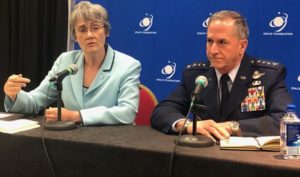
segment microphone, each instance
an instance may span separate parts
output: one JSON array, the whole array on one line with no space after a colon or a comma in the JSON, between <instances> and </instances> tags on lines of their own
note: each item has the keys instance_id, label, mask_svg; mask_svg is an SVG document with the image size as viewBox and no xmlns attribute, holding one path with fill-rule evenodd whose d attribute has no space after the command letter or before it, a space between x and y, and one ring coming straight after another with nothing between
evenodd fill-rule
<instances>
[{"instance_id":1,"label":"microphone","mask_svg":"<svg viewBox=\"0 0 300 177\"><path fill-rule=\"evenodd\" d=\"M44 127L46 130L57 131L61 131L75 129L77 126L75 122L71 121L62 121L61 118L61 110L63 102L62 99L62 89L63 89L62 85L62 81L65 77L69 75L76 74L78 70L78 67L74 64L70 64L66 69L58 73L53 77L49 80L51 82L56 81L57 91L57 121L51 121L45 122Z\"/></svg>"},{"instance_id":2,"label":"microphone","mask_svg":"<svg viewBox=\"0 0 300 177\"><path fill-rule=\"evenodd\" d=\"M191 107L192 105L195 101L196 100L199 93L200 93L202 89L206 87L208 84L207 78L204 76L201 75L197 77L195 81L196 86L195 87L194 91L192 95L191 102Z\"/></svg>"},{"instance_id":3,"label":"microphone","mask_svg":"<svg viewBox=\"0 0 300 177\"><path fill-rule=\"evenodd\" d=\"M56 75L49 79L50 82L58 81L62 81L66 76L76 74L78 70L78 69L77 65L73 64L70 64L66 69L56 74Z\"/></svg>"},{"instance_id":4,"label":"microphone","mask_svg":"<svg viewBox=\"0 0 300 177\"><path fill-rule=\"evenodd\" d=\"M183 127L185 127L185 125L187 121L189 113L192 112L193 114L193 130L192 135L185 135L181 136L182 132L184 128L182 128L175 143L181 146L198 147L207 147L211 146L215 144L213 140L210 138L206 136L202 135L196 135L197 121L197 117L196 113L198 113L201 111L205 111L207 106L194 104L197 100L198 95L200 94L201 90L205 88L208 84L207 78L201 75L196 78L195 83L195 88L193 94L192 92L191 104L187 115L185 119Z\"/></svg>"}]
</instances>

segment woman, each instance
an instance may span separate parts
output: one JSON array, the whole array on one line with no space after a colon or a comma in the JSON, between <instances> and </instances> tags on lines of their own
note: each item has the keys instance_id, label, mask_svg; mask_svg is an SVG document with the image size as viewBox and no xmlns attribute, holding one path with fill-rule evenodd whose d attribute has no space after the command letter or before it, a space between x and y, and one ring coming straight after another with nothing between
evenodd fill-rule
<instances>
[{"instance_id":1,"label":"woman","mask_svg":"<svg viewBox=\"0 0 300 177\"><path fill-rule=\"evenodd\" d=\"M87 1L83 1L75 6L70 18L70 24L73 34L81 49L81 50L66 52L61 54L57 59L48 74L36 89L26 93L22 88L31 81L27 78L23 78L21 74L10 76L4 86L4 90L6 97L4 102L6 111L10 112L32 114L36 114L43 109L46 103L49 105L57 100L57 90L55 86L49 86L49 79L72 64L78 65L78 72L74 75L66 77L62 82L62 98L64 106L61 111L61 119L64 121L71 121L85 125L108 124L132 124L138 109L139 93L138 84L141 67L138 61L127 55L112 49L106 42L106 38L109 34L110 26L106 9L98 4L92 4ZM49 108L45 110L45 117L49 121L57 120L57 108Z\"/></svg>"}]
</instances>

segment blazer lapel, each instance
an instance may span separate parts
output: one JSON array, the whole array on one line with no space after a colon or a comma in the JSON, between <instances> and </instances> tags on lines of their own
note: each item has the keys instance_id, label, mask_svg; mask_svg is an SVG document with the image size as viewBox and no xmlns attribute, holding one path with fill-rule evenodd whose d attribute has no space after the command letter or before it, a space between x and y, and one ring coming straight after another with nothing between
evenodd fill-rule
<instances>
[{"instance_id":1,"label":"blazer lapel","mask_svg":"<svg viewBox=\"0 0 300 177\"><path fill-rule=\"evenodd\" d=\"M219 110L218 97L217 93L218 93L217 89L218 87L217 80L215 72L213 68L210 68L208 72L203 74L207 77L208 83L207 87L204 89L201 95L203 99L203 101L207 107L207 110L209 114L210 116L211 114L212 118L217 117L219 117Z\"/></svg>"},{"instance_id":2,"label":"blazer lapel","mask_svg":"<svg viewBox=\"0 0 300 177\"><path fill-rule=\"evenodd\" d=\"M100 85L103 85L110 77L111 76L109 72L107 72L99 71L97 75L93 81L93 82L90 87L85 94L86 95L87 95L96 89L100 87L102 86Z\"/></svg>"},{"instance_id":3,"label":"blazer lapel","mask_svg":"<svg viewBox=\"0 0 300 177\"><path fill-rule=\"evenodd\" d=\"M239 107L243 99L247 96L248 91L248 83L252 80L251 75L252 71L251 67L250 58L246 56L243 57L245 58L243 58L238 72L234 82L232 88L230 92L229 101L228 99L228 104L226 104L226 108L225 110L223 119L226 119L234 110L239 109L236 107Z\"/></svg>"},{"instance_id":4,"label":"blazer lapel","mask_svg":"<svg viewBox=\"0 0 300 177\"><path fill-rule=\"evenodd\" d=\"M81 107L83 107L83 101L82 97L83 93L83 80L84 66L84 62L83 53L81 53L81 55L77 61L76 63L78 67L78 73L69 78L71 78L71 86L73 90L76 100L77 100Z\"/></svg>"},{"instance_id":5,"label":"blazer lapel","mask_svg":"<svg viewBox=\"0 0 300 177\"><path fill-rule=\"evenodd\" d=\"M98 73L97 73L96 77L90 87L85 94L86 95L93 91L94 90L100 87L106 80L110 78L111 74L110 71L112 70L115 58L115 53L112 48L108 45L107 46L107 50L105 58L103 63Z\"/></svg>"}]
</instances>

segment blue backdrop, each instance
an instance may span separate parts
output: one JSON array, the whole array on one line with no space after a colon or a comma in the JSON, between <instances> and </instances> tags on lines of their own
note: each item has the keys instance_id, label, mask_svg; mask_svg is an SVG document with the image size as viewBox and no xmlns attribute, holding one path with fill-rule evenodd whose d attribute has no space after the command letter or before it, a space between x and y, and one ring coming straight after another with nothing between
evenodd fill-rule
<instances>
[{"instance_id":1,"label":"blue backdrop","mask_svg":"<svg viewBox=\"0 0 300 177\"><path fill-rule=\"evenodd\" d=\"M206 39L206 21L212 13L221 10L234 10L239 12L246 17L250 30L249 45L247 51L249 55L266 59L274 60L285 64L288 70L287 83L289 90L293 97L294 102L298 106L297 110L300 115L300 74L298 54L300 48L299 35L300 30L299 15L296 7L300 7L300 0L274 0L270 1L254 0L143 0L91 0L91 2L96 2L103 5L108 11L112 28L108 41L114 49L128 54L138 59L142 64L141 82L152 90L159 100L164 99L179 84L181 77L181 73L188 64L201 60L207 60L205 53Z\"/></svg>"}]
</instances>

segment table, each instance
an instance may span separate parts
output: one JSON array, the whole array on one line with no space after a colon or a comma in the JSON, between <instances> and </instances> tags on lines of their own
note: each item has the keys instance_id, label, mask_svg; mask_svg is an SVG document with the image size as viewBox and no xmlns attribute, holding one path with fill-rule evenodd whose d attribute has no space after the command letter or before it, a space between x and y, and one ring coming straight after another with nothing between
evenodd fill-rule
<instances>
[{"instance_id":1,"label":"table","mask_svg":"<svg viewBox=\"0 0 300 177\"><path fill-rule=\"evenodd\" d=\"M166 135L147 126L122 125L117 126L80 127L74 130L64 131L44 131L45 142L57 177L94 177L98 176L109 177L168 177L170 159L174 146L175 135ZM260 177L291 176L300 174L300 160L285 160L281 159L278 152L256 151L241 151L221 150L218 145L206 148L178 147L175 154L173 165L173 177L186 177L227 176ZM41 128L35 129L15 134L8 134L0 133L0 174L4 177L51 177L51 173L49 165L46 158L41 136ZM42 118L35 118L40 121Z\"/></svg>"}]
</instances>

